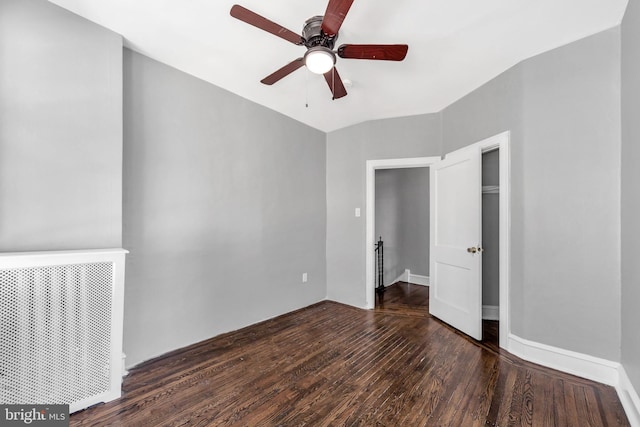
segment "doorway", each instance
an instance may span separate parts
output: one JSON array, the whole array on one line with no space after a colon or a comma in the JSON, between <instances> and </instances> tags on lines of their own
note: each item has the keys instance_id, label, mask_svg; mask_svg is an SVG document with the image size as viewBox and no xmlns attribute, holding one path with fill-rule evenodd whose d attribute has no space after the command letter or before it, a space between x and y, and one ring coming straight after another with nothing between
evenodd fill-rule
<instances>
[{"instance_id":1,"label":"doorway","mask_svg":"<svg viewBox=\"0 0 640 427\"><path fill-rule=\"evenodd\" d=\"M499 222L498 254L499 262L498 271L499 306L498 310L500 322L499 335L499 347L507 348L510 330L509 313L509 274L510 232L509 228L510 214L510 200L509 196L510 176L510 158L509 145L510 133L507 131L464 148L466 149L475 147L484 153L498 150L499 166L499 191L497 195L498 200ZM366 265L365 278L366 308L373 309L375 305L375 253L369 249L374 247L375 239L375 170L414 167L428 167L440 161L441 157L422 157L418 158L371 160L366 162L366 223L365 254Z\"/></svg>"},{"instance_id":2,"label":"doorway","mask_svg":"<svg viewBox=\"0 0 640 427\"><path fill-rule=\"evenodd\" d=\"M482 305L483 341L492 346L498 344L500 314L499 309L500 301L499 270L499 193L500 189L499 182L499 149L482 152L482 281Z\"/></svg>"},{"instance_id":3,"label":"doorway","mask_svg":"<svg viewBox=\"0 0 640 427\"><path fill-rule=\"evenodd\" d=\"M427 284L429 268L429 214L429 167L417 167L416 168L380 169L375 171L375 228L376 244L380 243L384 262L379 265L376 289L389 286L398 281Z\"/></svg>"},{"instance_id":4,"label":"doorway","mask_svg":"<svg viewBox=\"0 0 640 427\"><path fill-rule=\"evenodd\" d=\"M428 302L428 286L429 266L430 227L429 171L428 166L411 168L379 169L375 171L375 230L377 254L376 259L377 276L376 281L376 311L386 308L393 309L398 308L429 312L423 308Z\"/></svg>"},{"instance_id":5,"label":"doorway","mask_svg":"<svg viewBox=\"0 0 640 427\"><path fill-rule=\"evenodd\" d=\"M373 251L374 245L377 238L375 234L375 170L391 169L416 168L427 168L432 164L440 160L440 157L422 157L418 158L389 159L375 160L370 160L366 162L366 237L365 241L366 267L365 280L366 304L366 308L371 309L375 308L375 280L376 276L374 272L375 266L375 255Z\"/></svg>"}]
</instances>

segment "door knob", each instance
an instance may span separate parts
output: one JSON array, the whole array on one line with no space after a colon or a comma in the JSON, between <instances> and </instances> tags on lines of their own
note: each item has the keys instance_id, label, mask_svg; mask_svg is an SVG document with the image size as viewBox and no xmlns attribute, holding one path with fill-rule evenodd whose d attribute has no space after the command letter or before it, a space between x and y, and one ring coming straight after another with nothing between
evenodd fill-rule
<instances>
[{"instance_id":1,"label":"door knob","mask_svg":"<svg viewBox=\"0 0 640 427\"><path fill-rule=\"evenodd\" d=\"M475 253L474 254L478 251L476 247L469 247L468 249L467 247L467 252L471 253Z\"/></svg>"}]
</instances>

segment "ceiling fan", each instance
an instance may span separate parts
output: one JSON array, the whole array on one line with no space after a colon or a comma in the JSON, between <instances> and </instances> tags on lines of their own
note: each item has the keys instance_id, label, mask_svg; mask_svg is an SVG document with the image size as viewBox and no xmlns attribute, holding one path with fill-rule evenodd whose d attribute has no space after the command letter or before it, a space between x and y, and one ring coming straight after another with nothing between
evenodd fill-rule
<instances>
[{"instance_id":1,"label":"ceiling fan","mask_svg":"<svg viewBox=\"0 0 640 427\"><path fill-rule=\"evenodd\" d=\"M375 44L344 44L338 47L337 51L333 51L339 30L354 0L329 0L324 16L315 16L307 20L300 35L271 21L256 13L236 4L231 8L230 15L235 18L268 32L296 45L305 46L307 50L303 57L298 58L261 80L262 84L271 85L305 65L311 72L324 75L326 81L333 95L333 99L338 99L348 94L335 66L337 56L347 59L360 59L402 61L405 57L409 46L405 44L393 44L389 45Z\"/></svg>"}]
</instances>

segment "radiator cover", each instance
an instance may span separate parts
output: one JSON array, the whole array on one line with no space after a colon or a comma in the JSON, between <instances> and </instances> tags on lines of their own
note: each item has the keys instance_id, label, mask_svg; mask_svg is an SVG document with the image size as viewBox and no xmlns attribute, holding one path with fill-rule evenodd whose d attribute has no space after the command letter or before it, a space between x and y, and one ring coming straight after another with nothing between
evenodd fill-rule
<instances>
[{"instance_id":1,"label":"radiator cover","mask_svg":"<svg viewBox=\"0 0 640 427\"><path fill-rule=\"evenodd\" d=\"M0 254L0 403L13 404L69 404L71 413L94 404L115 399L121 394L124 263L125 250L120 249L104 250Z\"/></svg>"}]
</instances>

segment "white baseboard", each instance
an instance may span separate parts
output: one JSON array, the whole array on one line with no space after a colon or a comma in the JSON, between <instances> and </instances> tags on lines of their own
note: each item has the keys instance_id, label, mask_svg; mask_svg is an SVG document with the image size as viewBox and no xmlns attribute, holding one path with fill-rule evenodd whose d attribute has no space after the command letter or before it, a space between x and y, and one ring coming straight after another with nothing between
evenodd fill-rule
<instances>
[{"instance_id":1,"label":"white baseboard","mask_svg":"<svg viewBox=\"0 0 640 427\"><path fill-rule=\"evenodd\" d=\"M121 374L122 377L124 377L128 375L129 373L125 366L126 366L125 362L126 356L124 352L122 354Z\"/></svg>"},{"instance_id":2,"label":"white baseboard","mask_svg":"<svg viewBox=\"0 0 640 427\"><path fill-rule=\"evenodd\" d=\"M640 427L640 398L629 379L623 366L619 363L531 341L509 334L507 351L525 360L584 378L610 385L615 387L628 419L631 427Z\"/></svg>"},{"instance_id":3,"label":"white baseboard","mask_svg":"<svg viewBox=\"0 0 640 427\"><path fill-rule=\"evenodd\" d=\"M482 319L484 320L488 320L499 321L499 306L495 306L483 305L482 308Z\"/></svg>"},{"instance_id":4,"label":"white baseboard","mask_svg":"<svg viewBox=\"0 0 640 427\"><path fill-rule=\"evenodd\" d=\"M621 365L618 371L619 380L616 386L616 390L620 399L628 419L631 426L636 427L640 427L640 397L629 379L623 366Z\"/></svg>"},{"instance_id":5,"label":"white baseboard","mask_svg":"<svg viewBox=\"0 0 640 427\"><path fill-rule=\"evenodd\" d=\"M419 275L415 274L411 274L409 270L407 270L409 273L408 277L409 276L407 281L412 284L420 285L425 286L429 286L429 277L427 276Z\"/></svg>"},{"instance_id":6,"label":"white baseboard","mask_svg":"<svg viewBox=\"0 0 640 427\"><path fill-rule=\"evenodd\" d=\"M384 286L387 287L392 285L397 282L401 281L404 282L408 282L410 273L408 269L405 269L403 273L402 273L395 279L389 283Z\"/></svg>"},{"instance_id":7,"label":"white baseboard","mask_svg":"<svg viewBox=\"0 0 640 427\"><path fill-rule=\"evenodd\" d=\"M398 282L405 282L418 285L429 286L429 277L427 276L412 274L409 269L405 269L403 273L401 274L395 279L386 285L386 287L390 286Z\"/></svg>"},{"instance_id":8,"label":"white baseboard","mask_svg":"<svg viewBox=\"0 0 640 427\"><path fill-rule=\"evenodd\" d=\"M619 382L619 363L576 352L555 347L531 341L509 334L507 350L513 354L525 360L581 377L609 385L616 386Z\"/></svg>"}]
</instances>

